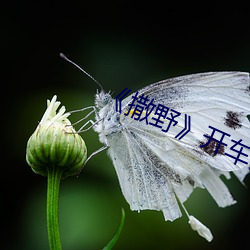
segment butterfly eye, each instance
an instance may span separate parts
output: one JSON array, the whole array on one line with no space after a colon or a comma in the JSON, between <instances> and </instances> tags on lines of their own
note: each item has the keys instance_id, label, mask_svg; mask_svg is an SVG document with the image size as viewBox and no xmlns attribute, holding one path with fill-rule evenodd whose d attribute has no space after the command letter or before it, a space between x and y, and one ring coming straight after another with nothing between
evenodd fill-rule
<instances>
[{"instance_id":1,"label":"butterfly eye","mask_svg":"<svg viewBox=\"0 0 250 250\"><path fill-rule=\"evenodd\" d=\"M102 104L103 102L103 106L104 105L108 104L111 99L111 96L109 94L105 94L103 97Z\"/></svg>"}]
</instances>

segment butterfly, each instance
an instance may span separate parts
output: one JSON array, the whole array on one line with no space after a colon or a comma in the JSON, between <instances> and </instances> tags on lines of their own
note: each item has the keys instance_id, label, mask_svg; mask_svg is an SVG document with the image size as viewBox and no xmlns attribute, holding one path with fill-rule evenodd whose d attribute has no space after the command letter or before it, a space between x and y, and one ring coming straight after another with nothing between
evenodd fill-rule
<instances>
[{"instance_id":1,"label":"butterfly","mask_svg":"<svg viewBox=\"0 0 250 250\"><path fill-rule=\"evenodd\" d=\"M219 207L225 207L236 203L220 176L230 177L231 172L242 182L249 172L250 152L250 123L247 117L250 113L250 93L249 74L242 72L207 72L172 78L154 83L141 89L127 97L121 103L121 112L117 111L116 99L102 89L95 95L95 105L93 109L95 114L95 121L91 121L93 128L99 135L99 140L105 146L98 151L106 149L114 165L122 192L131 209L139 211L148 209L162 211L166 221L173 221L182 215L180 206L182 206L189 219L190 226L210 242L213 237L210 230L193 216L188 213L183 203L186 201L195 188L205 188L213 198ZM137 117L139 113L133 100L143 97L153 101L161 107L168 107L172 112L176 111L180 114L178 122L166 132L159 127L150 125L158 113L154 110L149 114L149 104L141 114L141 120ZM184 114L191 118L190 131L180 139L175 136L185 128ZM166 117L158 120L162 124L168 125L170 120ZM224 135L223 142L219 139ZM148 115L147 120L142 118Z\"/></svg>"}]
</instances>

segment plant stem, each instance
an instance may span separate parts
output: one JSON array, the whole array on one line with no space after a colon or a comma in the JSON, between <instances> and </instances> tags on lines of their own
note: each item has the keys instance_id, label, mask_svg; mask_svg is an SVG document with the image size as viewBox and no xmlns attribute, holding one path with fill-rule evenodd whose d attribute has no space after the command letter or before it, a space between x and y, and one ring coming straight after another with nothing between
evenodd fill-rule
<instances>
[{"instance_id":1,"label":"plant stem","mask_svg":"<svg viewBox=\"0 0 250 250\"><path fill-rule=\"evenodd\" d=\"M60 183L62 172L62 170L58 167L53 166L55 167L49 167L48 170L47 194L47 223L48 235L50 250L61 250L60 234L59 227L59 210L58 212L59 204L59 193Z\"/></svg>"}]
</instances>

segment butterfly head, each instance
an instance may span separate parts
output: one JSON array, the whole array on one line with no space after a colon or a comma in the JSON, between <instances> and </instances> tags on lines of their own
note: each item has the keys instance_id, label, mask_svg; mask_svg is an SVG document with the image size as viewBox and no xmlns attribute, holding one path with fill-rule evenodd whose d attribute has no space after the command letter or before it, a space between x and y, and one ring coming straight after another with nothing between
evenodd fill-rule
<instances>
[{"instance_id":1,"label":"butterfly head","mask_svg":"<svg viewBox=\"0 0 250 250\"><path fill-rule=\"evenodd\" d=\"M110 94L111 93L107 93L102 90L99 92L97 91L95 98L95 106L99 109L103 108L104 107L109 104L112 100L112 98Z\"/></svg>"}]
</instances>

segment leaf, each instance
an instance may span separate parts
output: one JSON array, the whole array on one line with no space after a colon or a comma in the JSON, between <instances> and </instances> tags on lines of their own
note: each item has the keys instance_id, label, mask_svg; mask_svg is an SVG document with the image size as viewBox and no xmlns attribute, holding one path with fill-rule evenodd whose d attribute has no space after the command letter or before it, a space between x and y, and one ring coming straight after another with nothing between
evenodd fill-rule
<instances>
[{"instance_id":1,"label":"leaf","mask_svg":"<svg viewBox=\"0 0 250 250\"><path fill-rule=\"evenodd\" d=\"M115 244L119 237L123 227L125 219L125 212L123 208L122 209L122 215L121 219L120 224L115 234L108 244L102 249L104 250L111 250Z\"/></svg>"}]
</instances>

